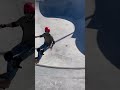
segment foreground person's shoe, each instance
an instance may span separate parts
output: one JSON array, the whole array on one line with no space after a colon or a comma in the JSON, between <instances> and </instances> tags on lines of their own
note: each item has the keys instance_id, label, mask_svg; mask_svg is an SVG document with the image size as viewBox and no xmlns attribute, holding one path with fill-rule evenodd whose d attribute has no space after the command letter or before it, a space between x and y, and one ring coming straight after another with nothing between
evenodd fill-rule
<instances>
[{"instance_id":1,"label":"foreground person's shoe","mask_svg":"<svg viewBox=\"0 0 120 90\"><path fill-rule=\"evenodd\" d=\"M9 88L11 82L12 81L5 78L1 78L0 76L0 88L5 89L5 88Z\"/></svg>"}]
</instances>

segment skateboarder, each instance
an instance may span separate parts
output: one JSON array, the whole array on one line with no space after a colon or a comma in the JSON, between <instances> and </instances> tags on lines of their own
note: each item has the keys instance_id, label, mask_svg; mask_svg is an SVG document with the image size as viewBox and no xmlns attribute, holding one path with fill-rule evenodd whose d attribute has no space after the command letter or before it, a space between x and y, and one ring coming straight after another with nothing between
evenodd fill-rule
<instances>
[{"instance_id":1,"label":"skateboarder","mask_svg":"<svg viewBox=\"0 0 120 90\"><path fill-rule=\"evenodd\" d=\"M50 33L50 29L47 27L45 27L45 33L41 34L43 35L37 36L36 35L36 39L38 37L44 37L44 43L41 47L40 45L40 48L37 48L38 54L38 58L35 59L37 59L36 62L37 63L38 63L42 55L45 55L43 54L48 48L52 49L52 48L55 43L54 39L53 38Z\"/></svg>"},{"instance_id":2,"label":"skateboarder","mask_svg":"<svg viewBox=\"0 0 120 90\"><path fill-rule=\"evenodd\" d=\"M20 65L20 63L24 60L29 56L34 53L34 48L35 42L34 44L35 38L34 40L35 35L34 30L35 32L35 18L34 20L35 11L34 4L30 2L26 3L24 5L24 16L23 16L16 21L8 24L1 24L0 27L3 28L7 27L11 27L11 28L20 26L22 28L23 34L21 43L16 46L10 51L6 52L4 55L4 57L7 62L7 72L0 75L0 88L2 88L2 85L4 83L7 85L5 86L9 86L9 85L11 81L15 76L17 71L18 71L19 68L23 68ZM3 86L4 89L6 87L4 86Z\"/></svg>"}]
</instances>

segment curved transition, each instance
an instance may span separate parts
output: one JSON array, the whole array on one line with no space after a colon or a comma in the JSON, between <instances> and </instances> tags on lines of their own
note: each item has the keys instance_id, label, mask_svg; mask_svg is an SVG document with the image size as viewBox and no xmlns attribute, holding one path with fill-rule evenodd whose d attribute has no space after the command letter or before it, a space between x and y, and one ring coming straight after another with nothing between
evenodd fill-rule
<instances>
[{"instance_id":1,"label":"curved transition","mask_svg":"<svg viewBox=\"0 0 120 90\"><path fill-rule=\"evenodd\" d=\"M39 8L43 16L48 17L60 18L71 21L75 26L75 31L73 33L72 38L74 38L77 40L75 41L76 43L77 48L81 51L80 52L84 54L85 52L85 36L84 38L85 32L85 17L84 13L85 15L84 10L84 0L74 0L76 1L72 0L38 0L40 5L39 4Z\"/></svg>"},{"instance_id":2,"label":"curved transition","mask_svg":"<svg viewBox=\"0 0 120 90\"><path fill-rule=\"evenodd\" d=\"M43 33L44 33L44 27L48 26L51 30L51 32L50 32L54 38L56 42L56 43L51 51L49 48L44 54L40 61L39 65L42 65L54 67L75 68L75 67L84 68L85 66L85 60L84 51L85 47L84 42L84 25L85 27L84 13L83 0L76 0L74 3L72 0L68 0L62 1L64 0L58 0L56 3L56 0L40 0L36 1L36 14L35 19L36 17L35 23L36 21L35 28L35 35L37 36ZM44 39L42 38L36 38L35 41L35 47L37 48L44 43ZM37 51L35 51L35 55L37 56ZM81 2L78 2L79 1ZM81 7L83 8L80 8Z\"/></svg>"}]
</instances>

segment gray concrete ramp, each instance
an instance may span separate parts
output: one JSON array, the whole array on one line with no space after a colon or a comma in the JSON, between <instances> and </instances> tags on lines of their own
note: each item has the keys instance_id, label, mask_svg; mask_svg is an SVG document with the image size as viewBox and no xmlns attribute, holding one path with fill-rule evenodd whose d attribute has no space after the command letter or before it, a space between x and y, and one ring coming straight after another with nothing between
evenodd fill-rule
<instances>
[{"instance_id":1,"label":"gray concrete ramp","mask_svg":"<svg viewBox=\"0 0 120 90\"><path fill-rule=\"evenodd\" d=\"M39 63L39 64L36 65L35 70L35 89L38 90L85 90L85 56L84 54L85 50L84 41L85 25L84 11L84 0L40 0L36 0L36 18L35 31L35 35L37 36L43 33L44 33L44 29L46 26L50 27L51 30L50 34L54 37L55 41L57 41L52 50L48 49L44 54ZM35 41L35 47L37 48L39 47L44 43L44 39L42 38L36 38ZM37 51L35 51L35 55L37 58Z\"/></svg>"}]
</instances>

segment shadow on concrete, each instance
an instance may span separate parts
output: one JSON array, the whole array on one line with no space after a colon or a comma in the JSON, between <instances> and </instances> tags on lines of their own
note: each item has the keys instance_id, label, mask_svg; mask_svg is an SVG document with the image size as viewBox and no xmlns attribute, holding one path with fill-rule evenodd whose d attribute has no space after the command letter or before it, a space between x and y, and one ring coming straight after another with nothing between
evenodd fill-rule
<instances>
[{"instance_id":1,"label":"shadow on concrete","mask_svg":"<svg viewBox=\"0 0 120 90\"><path fill-rule=\"evenodd\" d=\"M120 0L112 1L114 0L108 0L110 1L104 0L95 0L96 6L95 14L91 21L88 25L87 27L89 28L98 29L97 36L97 40L98 46L105 57L115 66L119 69L120 69L120 4L119 6Z\"/></svg>"},{"instance_id":2,"label":"shadow on concrete","mask_svg":"<svg viewBox=\"0 0 120 90\"><path fill-rule=\"evenodd\" d=\"M46 1L41 1L39 2L40 6L39 4L40 12L41 12L43 16L47 17L60 18L65 19L72 22L75 26L75 30L73 34L72 38L76 38L76 41L75 42L77 47L80 52L84 54L85 52L85 45L84 41L85 42L84 38L85 30L84 32L85 26L85 22L84 7L84 0L74 0L76 1L72 0L44 0Z\"/></svg>"},{"instance_id":3,"label":"shadow on concrete","mask_svg":"<svg viewBox=\"0 0 120 90\"><path fill-rule=\"evenodd\" d=\"M69 34L55 41L56 42L58 42L67 37L73 34L73 32Z\"/></svg>"}]
</instances>

